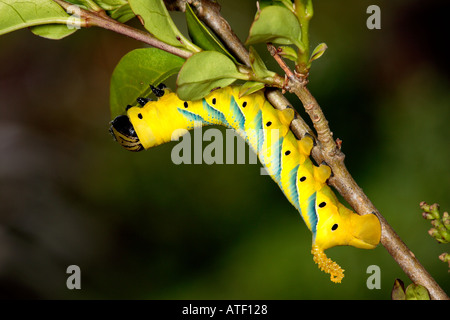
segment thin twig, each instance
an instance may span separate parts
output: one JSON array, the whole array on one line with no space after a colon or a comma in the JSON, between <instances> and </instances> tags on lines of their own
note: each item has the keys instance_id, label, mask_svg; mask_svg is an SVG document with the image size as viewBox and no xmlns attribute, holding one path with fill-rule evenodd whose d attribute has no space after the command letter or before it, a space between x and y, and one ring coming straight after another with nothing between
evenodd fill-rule
<instances>
[{"instance_id":1,"label":"thin twig","mask_svg":"<svg viewBox=\"0 0 450 320\"><path fill-rule=\"evenodd\" d=\"M269 52L285 73L287 77L291 79L295 77L294 73L291 70L286 64L279 54L278 53L277 48L270 43L267 43L267 47Z\"/></svg>"}]
</instances>

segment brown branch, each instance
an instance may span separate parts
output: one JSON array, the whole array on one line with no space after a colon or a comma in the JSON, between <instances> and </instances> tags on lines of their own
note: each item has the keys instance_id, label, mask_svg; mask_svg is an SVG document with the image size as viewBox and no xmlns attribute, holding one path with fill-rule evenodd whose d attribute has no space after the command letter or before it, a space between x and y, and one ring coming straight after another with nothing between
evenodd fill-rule
<instances>
[{"instance_id":1,"label":"brown branch","mask_svg":"<svg viewBox=\"0 0 450 320\"><path fill-rule=\"evenodd\" d=\"M293 74L286 72L288 80L287 87L298 96L312 120L317 133L318 144L312 149L312 156L318 164L324 161L333 169L333 177L328 181L360 215L376 213L382 226L381 242L394 259L413 282L427 288L432 299L443 300L450 299L430 275L378 211L349 173L344 163L345 156L335 142L327 121L318 103L306 87L303 79L297 77ZM247 51L242 43L231 30L228 23L222 17L216 4L208 0L189 0L197 10L203 9L209 15L197 13L200 19L207 24L236 55L239 59L249 66L249 59ZM291 129L300 138L312 131L298 114L291 124ZM276 108L283 109L289 104L279 90L269 90L267 97ZM211 6L215 6L210 10L205 9ZM179 3L187 1L175 0ZM282 68L286 65L282 63L280 64Z\"/></svg>"}]
</instances>

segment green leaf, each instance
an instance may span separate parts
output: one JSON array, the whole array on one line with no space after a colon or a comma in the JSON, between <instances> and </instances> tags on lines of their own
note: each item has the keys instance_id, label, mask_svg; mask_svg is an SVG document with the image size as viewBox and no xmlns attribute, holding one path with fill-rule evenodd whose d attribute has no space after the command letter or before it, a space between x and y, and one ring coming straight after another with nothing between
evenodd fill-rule
<instances>
[{"instance_id":1,"label":"green leaf","mask_svg":"<svg viewBox=\"0 0 450 320\"><path fill-rule=\"evenodd\" d=\"M66 2L76 5L83 8L84 9L88 9L89 7L86 0L66 0Z\"/></svg>"},{"instance_id":2,"label":"green leaf","mask_svg":"<svg viewBox=\"0 0 450 320\"><path fill-rule=\"evenodd\" d=\"M406 289L406 300L430 300L430 298L428 292L426 288L420 285L412 284L410 284Z\"/></svg>"},{"instance_id":3,"label":"green leaf","mask_svg":"<svg viewBox=\"0 0 450 320\"><path fill-rule=\"evenodd\" d=\"M267 6L257 13L254 21L251 27L249 35L246 42L246 45L264 42L271 42L285 45L294 44L298 47L302 47L301 38L301 28L297 17L288 9L283 6Z\"/></svg>"},{"instance_id":4,"label":"green leaf","mask_svg":"<svg viewBox=\"0 0 450 320\"><path fill-rule=\"evenodd\" d=\"M113 11L123 6L128 4L128 0L65 0L65 1L79 6L83 8L83 9L96 11L102 9L106 11Z\"/></svg>"},{"instance_id":5,"label":"green leaf","mask_svg":"<svg viewBox=\"0 0 450 320\"><path fill-rule=\"evenodd\" d=\"M281 0L258 0L259 4L259 8L262 9L268 6L284 6Z\"/></svg>"},{"instance_id":6,"label":"green leaf","mask_svg":"<svg viewBox=\"0 0 450 320\"><path fill-rule=\"evenodd\" d=\"M229 85L237 79L247 79L247 76L239 73L233 61L225 55L216 51L203 51L192 56L188 59L186 61L179 73L177 81L177 93L180 99L185 100L197 100L202 98L208 94L213 89L220 87L224 87Z\"/></svg>"},{"instance_id":7,"label":"green leaf","mask_svg":"<svg viewBox=\"0 0 450 320\"><path fill-rule=\"evenodd\" d=\"M251 81L247 81L240 87L239 94L239 98L243 97L244 96L249 95L264 88L265 87L264 83Z\"/></svg>"},{"instance_id":8,"label":"green leaf","mask_svg":"<svg viewBox=\"0 0 450 320\"><path fill-rule=\"evenodd\" d=\"M291 0L276 0L282 2L285 6L287 8L292 11L294 11L294 9L293 4Z\"/></svg>"},{"instance_id":9,"label":"green leaf","mask_svg":"<svg viewBox=\"0 0 450 320\"><path fill-rule=\"evenodd\" d=\"M164 4L163 0L129 0L129 3L134 13L139 16L146 29L159 40L176 47L183 47L197 53L200 50L187 39L183 35L178 29L171 18Z\"/></svg>"},{"instance_id":10,"label":"green leaf","mask_svg":"<svg viewBox=\"0 0 450 320\"><path fill-rule=\"evenodd\" d=\"M236 63L238 63L233 56L227 51L223 45L217 38L198 18L193 11L190 5L186 2L186 20L189 34L194 44L195 44L206 51L217 51L226 55L230 58Z\"/></svg>"},{"instance_id":11,"label":"green leaf","mask_svg":"<svg viewBox=\"0 0 450 320\"><path fill-rule=\"evenodd\" d=\"M249 51L249 56L252 69L258 79L263 79L276 76L274 72L268 70L260 56L252 46L250 46Z\"/></svg>"},{"instance_id":12,"label":"green leaf","mask_svg":"<svg viewBox=\"0 0 450 320\"><path fill-rule=\"evenodd\" d=\"M56 3L51 0L29 0L25 1L9 0L0 0L0 35L10 32L18 30L22 28L33 27L32 30L37 35L52 39L60 39L75 32L77 29L71 27L70 23L74 21L74 17L72 17L68 14Z\"/></svg>"},{"instance_id":13,"label":"green leaf","mask_svg":"<svg viewBox=\"0 0 450 320\"><path fill-rule=\"evenodd\" d=\"M110 89L110 107L112 118L125 112L127 104L134 105L138 97L145 96L149 93L149 84L157 85L172 75L177 73L183 64L185 60L181 58L156 48L135 49L127 54L120 60L112 75Z\"/></svg>"},{"instance_id":14,"label":"green leaf","mask_svg":"<svg viewBox=\"0 0 450 320\"><path fill-rule=\"evenodd\" d=\"M95 3L103 9L108 11L115 10L119 8L128 4L128 1L126 0L95 0Z\"/></svg>"},{"instance_id":15,"label":"green leaf","mask_svg":"<svg viewBox=\"0 0 450 320\"><path fill-rule=\"evenodd\" d=\"M289 46L279 46L278 49L278 54L284 58L291 60L296 62L298 58L298 55L296 50Z\"/></svg>"},{"instance_id":16,"label":"green leaf","mask_svg":"<svg viewBox=\"0 0 450 320\"><path fill-rule=\"evenodd\" d=\"M289 0L258 0L259 4L259 6L262 10L264 7L271 6L283 6L294 12L293 1Z\"/></svg>"},{"instance_id":17,"label":"green leaf","mask_svg":"<svg viewBox=\"0 0 450 320\"><path fill-rule=\"evenodd\" d=\"M311 63L311 62L320 58L324 53L327 48L327 45L324 43L322 43L317 46L316 47L311 55L309 62Z\"/></svg>"},{"instance_id":18,"label":"green leaf","mask_svg":"<svg viewBox=\"0 0 450 320\"><path fill-rule=\"evenodd\" d=\"M129 4L126 4L122 6L110 11L108 11L109 16L113 19L116 20L121 23L124 23L131 19L135 17L135 15L131 8Z\"/></svg>"},{"instance_id":19,"label":"green leaf","mask_svg":"<svg viewBox=\"0 0 450 320\"><path fill-rule=\"evenodd\" d=\"M54 40L58 40L70 35L79 29L79 27L77 28L70 25L69 29L66 25L54 24L46 24L48 25L43 25L32 27L30 29L32 33L38 36L45 38Z\"/></svg>"},{"instance_id":20,"label":"green leaf","mask_svg":"<svg viewBox=\"0 0 450 320\"><path fill-rule=\"evenodd\" d=\"M89 10L91 7L94 11L103 9L108 12L106 13L113 19L119 22L124 23L136 16L132 10L127 0L67 0L66 1L77 5L84 9ZM95 6L98 8L93 8Z\"/></svg>"}]
</instances>

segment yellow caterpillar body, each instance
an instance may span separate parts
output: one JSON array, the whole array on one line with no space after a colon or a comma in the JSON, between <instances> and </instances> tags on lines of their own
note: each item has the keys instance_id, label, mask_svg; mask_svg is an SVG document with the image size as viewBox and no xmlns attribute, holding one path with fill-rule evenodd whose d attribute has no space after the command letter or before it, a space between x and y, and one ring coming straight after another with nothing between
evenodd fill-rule
<instances>
[{"instance_id":1,"label":"yellow caterpillar body","mask_svg":"<svg viewBox=\"0 0 450 320\"><path fill-rule=\"evenodd\" d=\"M311 230L313 237L312 254L320 269L330 274L332 282L340 282L343 277L343 271L337 264L326 257L324 250L339 245L349 245L360 248L369 249L376 247L380 240L381 230L378 218L374 215L358 215L341 204L326 183L332 171L327 165L315 166L309 158L313 143L311 136L306 136L299 140L294 136L289 127L294 115L293 109L287 108L282 111L275 109L266 99L262 91L239 98L239 87L232 86L213 91L203 99L196 101L182 101L173 93L166 89L158 101L146 101L143 107L132 107L127 110L127 115L120 116L111 122L111 131L116 138L127 150L136 151L147 149L168 142L189 130L200 126L217 124L232 128L245 139L257 154L261 162L292 204L300 213L307 226Z\"/></svg>"}]
</instances>

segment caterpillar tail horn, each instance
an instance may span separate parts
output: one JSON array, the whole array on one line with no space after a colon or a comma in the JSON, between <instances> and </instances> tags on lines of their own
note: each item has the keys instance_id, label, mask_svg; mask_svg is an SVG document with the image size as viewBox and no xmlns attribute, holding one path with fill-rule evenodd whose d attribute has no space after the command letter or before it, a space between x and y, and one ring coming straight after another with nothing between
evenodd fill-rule
<instances>
[{"instance_id":1,"label":"caterpillar tail horn","mask_svg":"<svg viewBox=\"0 0 450 320\"><path fill-rule=\"evenodd\" d=\"M375 214L359 215L345 207L344 205L338 203L336 207L338 214L335 214L319 222L317 232L314 239L312 249L313 258L314 262L318 264L319 269L329 274L331 281L339 284L344 276L344 271L338 264L327 257L323 250L340 245L349 245L357 248L366 249L372 249L376 247L380 241L381 235L381 225Z\"/></svg>"},{"instance_id":2,"label":"caterpillar tail horn","mask_svg":"<svg viewBox=\"0 0 450 320\"><path fill-rule=\"evenodd\" d=\"M314 262L318 265L319 269L324 272L330 274L330 280L335 283L341 283L344 276L344 271L338 264L327 257L323 250L316 245L313 245L311 252L313 254L313 258Z\"/></svg>"}]
</instances>

